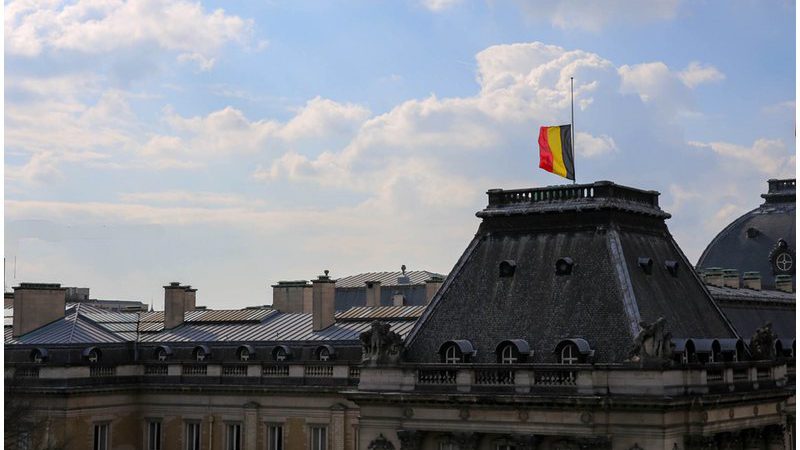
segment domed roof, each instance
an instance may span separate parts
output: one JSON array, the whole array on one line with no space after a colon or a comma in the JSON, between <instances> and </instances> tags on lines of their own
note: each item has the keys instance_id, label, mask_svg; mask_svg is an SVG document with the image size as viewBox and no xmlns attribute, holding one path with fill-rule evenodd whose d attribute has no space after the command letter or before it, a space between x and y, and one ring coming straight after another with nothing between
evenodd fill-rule
<instances>
[{"instance_id":1,"label":"domed roof","mask_svg":"<svg viewBox=\"0 0 800 450\"><path fill-rule=\"evenodd\" d=\"M762 279L762 286L767 289L774 288L776 275L795 275L795 207L796 203L795 179L786 179L782 180L770 179L768 193L760 195L766 200L762 205L738 218L722 230L711 242L701 256L697 264L698 268L706 268L717 267L727 269L737 269L741 273L748 271L760 272Z\"/></svg>"}]
</instances>

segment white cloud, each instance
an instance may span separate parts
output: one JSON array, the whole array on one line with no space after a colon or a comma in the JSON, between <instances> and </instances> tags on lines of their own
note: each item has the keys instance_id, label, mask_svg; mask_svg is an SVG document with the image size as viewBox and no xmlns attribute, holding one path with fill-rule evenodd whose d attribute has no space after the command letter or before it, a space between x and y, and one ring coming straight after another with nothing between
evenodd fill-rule
<instances>
[{"instance_id":1,"label":"white cloud","mask_svg":"<svg viewBox=\"0 0 800 450\"><path fill-rule=\"evenodd\" d=\"M575 148L578 155L589 158L595 157L618 151L618 149L613 139L606 135L601 135L596 137L584 132L577 132L575 139Z\"/></svg>"},{"instance_id":2,"label":"white cloud","mask_svg":"<svg viewBox=\"0 0 800 450\"><path fill-rule=\"evenodd\" d=\"M264 206L265 202L259 199L252 199L236 194L231 194L211 192L176 190L152 192L141 192L123 193L118 196L121 201L125 203L134 203L138 204L145 203L164 205L195 205L209 207L213 206L254 208Z\"/></svg>"},{"instance_id":3,"label":"white cloud","mask_svg":"<svg viewBox=\"0 0 800 450\"><path fill-rule=\"evenodd\" d=\"M705 65L695 61L690 63L685 70L678 73L678 77L682 80L684 84L690 88L694 88L700 84L712 82L718 82L725 79L725 75L712 65L706 63Z\"/></svg>"},{"instance_id":4,"label":"white cloud","mask_svg":"<svg viewBox=\"0 0 800 450\"><path fill-rule=\"evenodd\" d=\"M441 12L445 10L449 9L455 6L461 2L461 0L420 0L420 2L424 7L433 12Z\"/></svg>"},{"instance_id":5,"label":"white cloud","mask_svg":"<svg viewBox=\"0 0 800 450\"><path fill-rule=\"evenodd\" d=\"M796 156L790 151L782 140L761 138L757 140L749 147L727 142L715 142L705 143L694 141L688 142L692 147L709 150L722 157L724 161L737 164L739 169L755 169L769 177L793 177L795 172Z\"/></svg>"},{"instance_id":6,"label":"white cloud","mask_svg":"<svg viewBox=\"0 0 800 450\"><path fill-rule=\"evenodd\" d=\"M104 53L140 45L154 45L164 50L176 52L200 63L201 67L214 63L212 58L227 42L238 42L244 44L252 38L253 21L226 14L221 8L208 13L200 4L188 1L148 0L135 0L127 2L115 0L82 0L72 3L66 3L54 0L38 4L17 0L5 5L5 31L6 51L12 54L33 57L47 50L61 51L68 50L91 54Z\"/></svg>"},{"instance_id":7,"label":"white cloud","mask_svg":"<svg viewBox=\"0 0 800 450\"><path fill-rule=\"evenodd\" d=\"M529 18L536 20L540 18L546 18L555 27L565 29L576 29L597 32L611 25L639 25L657 21L671 20L677 16L681 0L651 0L647 1L629 0L608 0L601 2L590 2L578 0L541 0L534 2L523 1L517 2Z\"/></svg>"}]
</instances>

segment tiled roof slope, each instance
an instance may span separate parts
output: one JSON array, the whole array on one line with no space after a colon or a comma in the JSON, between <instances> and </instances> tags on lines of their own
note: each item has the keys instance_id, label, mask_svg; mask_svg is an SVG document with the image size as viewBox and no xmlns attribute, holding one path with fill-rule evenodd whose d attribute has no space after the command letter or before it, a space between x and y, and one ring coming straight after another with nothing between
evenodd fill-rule
<instances>
[{"instance_id":1,"label":"tiled roof slope","mask_svg":"<svg viewBox=\"0 0 800 450\"><path fill-rule=\"evenodd\" d=\"M371 272L354 275L341 278L336 281L336 288L364 288L367 281L380 281L383 288L387 287L411 285L424 285L426 280L433 276L444 277L440 274L427 271L406 271L405 276L409 278L409 283L399 283L397 280L403 276L403 272L399 271L395 272Z\"/></svg>"},{"instance_id":2,"label":"tiled roof slope","mask_svg":"<svg viewBox=\"0 0 800 450\"><path fill-rule=\"evenodd\" d=\"M772 323L772 328L779 338L792 339L796 336L795 294L773 290L734 289L726 287L706 286L720 307L743 339L750 339L757 329L768 322Z\"/></svg>"},{"instance_id":3,"label":"tiled roof slope","mask_svg":"<svg viewBox=\"0 0 800 450\"><path fill-rule=\"evenodd\" d=\"M667 320L667 329L676 337L735 337L734 331L716 306L669 233L664 222L669 215L658 208L658 193L633 189L607 182L593 184L511 191L489 190L490 205L477 216L484 218L477 234L409 336L407 356L411 361L436 362L440 346L448 340L469 339L478 351L473 362L496 362L495 349L505 339L526 339L534 352L533 361L554 362L553 350L562 339L579 337L587 340L595 352L596 362L619 362L627 357L640 321L651 322L662 316ZM572 275L556 275L555 262L565 256L575 261ZM510 277L499 277L499 264L504 261L516 263L515 274ZM646 274L638 264L638 257L652 258L652 274ZM664 267L667 260L678 261L678 270L675 277Z\"/></svg>"}]
</instances>

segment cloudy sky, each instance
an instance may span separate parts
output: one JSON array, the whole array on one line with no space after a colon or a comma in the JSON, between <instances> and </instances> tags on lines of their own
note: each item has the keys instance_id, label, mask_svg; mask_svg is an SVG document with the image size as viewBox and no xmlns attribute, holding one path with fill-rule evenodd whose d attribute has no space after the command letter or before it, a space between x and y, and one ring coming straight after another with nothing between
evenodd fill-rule
<instances>
[{"instance_id":1,"label":"cloudy sky","mask_svg":"<svg viewBox=\"0 0 800 450\"><path fill-rule=\"evenodd\" d=\"M486 205L486 189L557 185L565 180L538 169L537 127L569 122L569 77L575 76L577 174L579 183L604 179L662 192L661 206L674 215L667 224L692 262L724 224L759 204L768 178L795 176L795 4L789 0L741 1L615 0L588 4L577 0L505 1L410 0L406 2L347 1L334 4L313 1L203 2L176 0L10 1L5 4L5 227L6 287L28 280L90 287L94 297L141 300L162 307L164 283L175 280L198 287L198 303L220 308L271 303L270 285L281 279L309 279L329 268L333 277L369 271L408 269L448 273L479 225L474 213Z\"/></svg>"}]
</instances>

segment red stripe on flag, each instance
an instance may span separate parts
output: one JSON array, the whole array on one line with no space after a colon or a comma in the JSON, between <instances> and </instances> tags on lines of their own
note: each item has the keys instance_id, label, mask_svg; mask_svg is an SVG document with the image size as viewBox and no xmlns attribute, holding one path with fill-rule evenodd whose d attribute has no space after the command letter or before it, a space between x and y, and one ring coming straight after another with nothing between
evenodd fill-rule
<instances>
[{"instance_id":1,"label":"red stripe on flag","mask_svg":"<svg viewBox=\"0 0 800 450\"><path fill-rule=\"evenodd\" d=\"M550 172L553 172L553 155L549 145L548 138L548 127L542 126L544 127L540 127L540 132L538 140L540 152L540 162L539 167Z\"/></svg>"}]
</instances>

